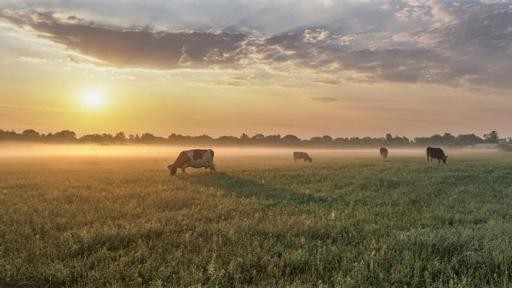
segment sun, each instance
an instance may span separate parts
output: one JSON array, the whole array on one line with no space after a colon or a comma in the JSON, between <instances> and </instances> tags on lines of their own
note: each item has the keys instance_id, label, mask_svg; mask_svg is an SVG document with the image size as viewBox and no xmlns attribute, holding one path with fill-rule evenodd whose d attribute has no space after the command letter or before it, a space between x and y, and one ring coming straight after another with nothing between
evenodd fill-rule
<instances>
[{"instance_id":1,"label":"sun","mask_svg":"<svg viewBox=\"0 0 512 288\"><path fill-rule=\"evenodd\" d=\"M91 109L98 109L104 106L105 102L105 98L104 95L101 90L89 90L83 94L83 103L86 108Z\"/></svg>"}]
</instances>

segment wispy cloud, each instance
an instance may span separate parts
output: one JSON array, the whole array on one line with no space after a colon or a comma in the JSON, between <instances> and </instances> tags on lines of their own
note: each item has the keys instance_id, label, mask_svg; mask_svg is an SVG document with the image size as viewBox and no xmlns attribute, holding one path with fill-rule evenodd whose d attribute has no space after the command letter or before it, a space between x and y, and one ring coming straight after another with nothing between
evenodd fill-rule
<instances>
[{"instance_id":1,"label":"wispy cloud","mask_svg":"<svg viewBox=\"0 0 512 288\"><path fill-rule=\"evenodd\" d=\"M334 97L326 96L318 96L314 97L310 97L310 99L317 101L324 102L334 102L338 101L338 99Z\"/></svg>"},{"instance_id":2,"label":"wispy cloud","mask_svg":"<svg viewBox=\"0 0 512 288\"><path fill-rule=\"evenodd\" d=\"M185 28L181 30L143 25L139 22L124 26L89 19L67 6L60 10L41 7L37 9L2 9L0 16L11 23L32 31L38 35L64 45L75 52L97 59L110 66L159 69L201 68L210 67L242 69L255 65L273 67L274 71L281 69L309 69L314 75L313 82L335 85L352 80L372 82L386 81L408 83L427 83L447 85L475 85L511 89L512 85L508 78L512 71L512 7L509 1L481 1L473 0L461 2L437 0L391 0L372 3L352 1L313 1L309 2L263 1L258 4L249 4L244 1L234 1L241 12L231 24L220 20L223 13L231 15L232 9L212 10L212 19L207 20L205 9L211 5L196 3L197 11L186 11L190 18L194 15L201 19L193 25L183 19L173 26ZM288 9L291 17L287 24L280 15ZM243 85L249 78L234 82L230 85ZM358 75L352 79L344 78L347 74ZM184 9L192 9L187 4Z\"/></svg>"},{"instance_id":3,"label":"wispy cloud","mask_svg":"<svg viewBox=\"0 0 512 288\"><path fill-rule=\"evenodd\" d=\"M228 63L234 52L245 38L242 34L225 33L221 32L177 31L155 31L102 26L87 22L71 15L62 20L57 18L53 12L46 12L22 13L10 11L1 11L0 16L20 26L28 26L41 36L66 46L70 49L98 59L117 67L134 67L168 69L181 67L200 66Z\"/></svg>"}]
</instances>

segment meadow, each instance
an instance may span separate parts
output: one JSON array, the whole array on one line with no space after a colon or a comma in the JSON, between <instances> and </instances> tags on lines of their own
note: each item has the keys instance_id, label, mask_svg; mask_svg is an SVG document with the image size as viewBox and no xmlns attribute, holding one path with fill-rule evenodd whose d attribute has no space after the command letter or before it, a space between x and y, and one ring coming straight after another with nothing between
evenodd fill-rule
<instances>
[{"instance_id":1,"label":"meadow","mask_svg":"<svg viewBox=\"0 0 512 288\"><path fill-rule=\"evenodd\" d=\"M512 278L512 153L498 152L478 153L448 151L448 165L426 164L423 151L405 151L398 156L391 148L389 161L380 160L377 151L312 151L313 164L294 163L287 151L253 153L249 155L220 150L216 154L217 174L202 170L190 171L190 175L169 176L166 167L176 154L95 156L89 154L42 156L2 155L0 169L0 287L180 287L184 286L337 287L510 287Z\"/></svg>"}]
</instances>

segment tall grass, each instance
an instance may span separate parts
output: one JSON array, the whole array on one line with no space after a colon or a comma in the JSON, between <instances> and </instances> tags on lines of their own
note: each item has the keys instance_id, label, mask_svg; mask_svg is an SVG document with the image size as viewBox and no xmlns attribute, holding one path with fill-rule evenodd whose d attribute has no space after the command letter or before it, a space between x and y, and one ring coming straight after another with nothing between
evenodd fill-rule
<instances>
[{"instance_id":1,"label":"tall grass","mask_svg":"<svg viewBox=\"0 0 512 288\"><path fill-rule=\"evenodd\" d=\"M58 158L30 160L11 159L2 161L0 169L0 286L90 286L136 286L159 287L194 286L249 286L428 287L510 287L512 260L512 155L504 153L494 156L449 158L448 165L427 165L421 157L392 158L388 161L362 157L352 159L327 157L316 159L313 164L294 164L284 157L227 158L218 160L218 174L196 171L187 176L169 178L165 161L150 158L124 159Z\"/></svg>"}]
</instances>

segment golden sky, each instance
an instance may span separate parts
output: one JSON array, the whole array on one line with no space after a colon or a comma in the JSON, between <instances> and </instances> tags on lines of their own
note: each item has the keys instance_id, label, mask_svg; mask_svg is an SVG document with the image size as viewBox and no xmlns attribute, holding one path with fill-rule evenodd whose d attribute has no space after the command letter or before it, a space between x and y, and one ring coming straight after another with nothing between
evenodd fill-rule
<instances>
[{"instance_id":1,"label":"golden sky","mask_svg":"<svg viewBox=\"0 0 512 288\"><path fill-rule=\"evenodd\" d=\"M237 135L242 133L293 134L304 137L328 134L334 136L381 136L387 133L414 136L448 132L481 134L496 129L504 135L512 135L512 110L510 74L512 70L512 5L506 1L468 1L458 5L453 1L375 1L371 3L358 1L238 1L216 0L210 1L152 1L103 4L99 1L0 1L0 130L33 128L43 132L70 129L80 134L100 132L153 133L166 136L172 132L184 134Z\"/></svg>"}]
</instances>

